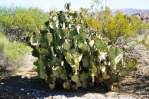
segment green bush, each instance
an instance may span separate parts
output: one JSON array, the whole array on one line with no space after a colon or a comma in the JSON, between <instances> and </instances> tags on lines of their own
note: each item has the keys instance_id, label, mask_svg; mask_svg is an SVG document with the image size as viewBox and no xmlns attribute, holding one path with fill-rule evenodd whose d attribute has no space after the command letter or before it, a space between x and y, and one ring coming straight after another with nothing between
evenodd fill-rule
<instances>
[{"instance_id":1,"label":"green bush","mask_svg":"<svg viewBox=\"0 0 149 99\"><path fill-rule=\"evenodd\" d=\"M0 22L6 27L12 28L14 29L18 28L22 28L26 31L24 32L30 32L30 33L34 31L35 31L36 26L38 28L44 28L44 25L43 24L47 19L48 14L47 13L42 11L42 10L34 8L27 8L29 9L19 7L13 8L14 7L8 8L4 8L0 7L0 12L1 10L0 17Z\"/></svg>"},{"instance_id":2,"label":"green bush","mask_svg":"<svg viewBox=\"0 0 149 99\"><path fill-rule=\"evenodd\" d=\"M1 8L0 6L0 23L2 26L3 33L7 36L8 39L9 37L9 41L18 41L26 43L28 43L28 39L30 35L34 32L36 28L39 29L45 28L45 26L43 24L47 19L48 14L45 12L44 12L41 10L34 8L29 8L27 9L19 7L13 8L14 7L6 8Z\"/></svg>"},{"instance_id":3,"label":"green bush","mask_svg":"<svg viewBox=\"0 0 149 99\"><path fill-rule=\"evenodd\" d=\"M53 89L60 84L63 88L68 89L77 89L80 87L87 88L87 86L94 86L95 83L102 83L107 85L109 89L113 89L112 88L113 83L121 81L129 72L136 70L135 66L137 62L136 59L131 58L130 60L125 57L125 50L121 49L110 43L111 42L108 38L100 36L102 35L96 31L92 31L87 27L82 26L82 20L83 16L79 16L81 15L75 11L69 10L69 4L66 4L65 7L68 10L64 12L62 11L57 12L52 10L50 13L49 21L45 22L46 30L38 31L35 32L31 39L31 44L34 46L33 55L39 58L35 64L37 67L37 71L40 77L40 78L44 79L48 83L50 88ZM80 22L77 21L79 18Z\"/></svg>"},{"instance_id":4,"label":"green bush","mask_svg":"<svg viewBox=\"0 0 149 99\"><path fill-rule=\"evenodd\" d=\"M0 34L0 46L1 54L0 52L1 56L3 53L8 59L10 63L16 63L16 65L18 65L22 63L22 61L23 57L26 52L30 52L33 50L31 48L27 46L23 43L19 43L15 41L13 42L9 42L9 41L6 37L1 31Z\"/></svg>"}]
</instances>

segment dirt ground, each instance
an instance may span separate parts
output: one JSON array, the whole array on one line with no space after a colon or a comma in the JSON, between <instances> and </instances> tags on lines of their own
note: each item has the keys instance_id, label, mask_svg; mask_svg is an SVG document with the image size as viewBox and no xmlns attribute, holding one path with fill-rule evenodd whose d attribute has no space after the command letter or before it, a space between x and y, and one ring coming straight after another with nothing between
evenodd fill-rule
<instances>
[{"instance_id":1,"label":"dirt ground","mask_svg":"<svg viewBox=\"0 0 149 99\"><path fill-rule=\"evenodd\" d=\"M125 79L119 83L119 87L116 87L115 91L110 91L110 92L106 90L105 86L101 85L95 85L95 87L87 89L80 89L77 91L68 91L61 88L60 87L53 90L50 90L43 80L39 79L36 72L32 69L34 69L33 65L33 61L37 59L31 56L31 54L30 54L26 56L24 65L18 69L13 72L9 73L9 77L3 78L0 81L0 99L6 99L11 98L15 99L19 98L24 99L44 99L42 98L49 99L98 99L149 99L149 50L144 46L140 44L137 44L137 46L134 42L131 47L128 48L130 51L129 55L132 57L136 57L138 60L137 68L138 66L138 71L132 73L125 77Z\"/></svg>"}]
</instances>

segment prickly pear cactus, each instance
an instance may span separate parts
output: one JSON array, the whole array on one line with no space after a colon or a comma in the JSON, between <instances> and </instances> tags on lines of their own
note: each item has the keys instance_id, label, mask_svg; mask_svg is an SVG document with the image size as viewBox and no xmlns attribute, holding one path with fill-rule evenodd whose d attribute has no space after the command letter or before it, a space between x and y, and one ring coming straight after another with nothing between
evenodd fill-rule
<instances>
[{"instance_id":1,"label":"prickly pear cactus","mask_svg":"<svg viewBox=\"0 0 149 99\"><path fill-rule=\"evenodd\" d=\"M75 11L70 10L69 5L71 4L66 4L64 7L68 9L65 12L61 11L58 12L54 11L50 12L49 21L45 22L46 28L47 26L46 30L36 31L32 37L31 39L31 43L34 48L33 55L39 58L35 64L37 67L37 71L40 77L40 78L44 79L48 83L50 88L53 89L58 85L60 84L63 88L68 89L73 89L77 90L80 87L87 88L87 86L94 86L95 83L106 83L110 89L114 82L117 82L123 79L125 75L126 75L137 68L135 66L137 62L135 59L126 59L124 58L124 54L125 54L123 50L113 45L108 44L109 40L106 38L101 37L100 33L96 32L92 33L89 29L82 26L82 22L83 22L82 16L80 17L78 13Z\"/></svg>"}]
</instances>

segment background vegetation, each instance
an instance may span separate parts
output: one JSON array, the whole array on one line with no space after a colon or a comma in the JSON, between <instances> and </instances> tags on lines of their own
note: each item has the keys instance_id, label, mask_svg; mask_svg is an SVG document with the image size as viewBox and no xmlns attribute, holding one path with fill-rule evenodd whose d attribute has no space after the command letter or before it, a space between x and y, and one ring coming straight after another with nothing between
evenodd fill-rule
<instances>
[{"instance_id":1,"label":"background vegetation","mask_svg":"<svg viewBox=\"0 0 149 99\"><path fill-rule=\"evenodd\" d=\"M26 53L31 53L32 49L28 46L27 46L29 41L29 37L37 28L40 29L44 28L44 24L43 24L48 18L48 14L45 12L36 8L29 8L27 9L19 7L14 8L12 7L8 8L2 7L0 7L0 53L0 58L1 62L0 67L0 71L1 71L10 65L11 66L21 66L24 56L28 54Z\"/></svg>"},{"instance_id":2,"label":"background vegetation","mask_svg":"<svg viewBox=\"0 0 149 99\"><path fill-rule=\"evenodd\" d=\"M27 8L29 9L19 7L13 8L4 8L0 7L0 12L1 10L0 17L0 21L2 24L3 28L5 27L10 28L14 28L12 29L19 28L23 28L27 34L28 32L30 33L34 31L36 27L37 28L42 28L44 27L43 22L45 22L48 18L48 13L42 11L42 10L35 8Z\"/></svg>"}]
</instances>

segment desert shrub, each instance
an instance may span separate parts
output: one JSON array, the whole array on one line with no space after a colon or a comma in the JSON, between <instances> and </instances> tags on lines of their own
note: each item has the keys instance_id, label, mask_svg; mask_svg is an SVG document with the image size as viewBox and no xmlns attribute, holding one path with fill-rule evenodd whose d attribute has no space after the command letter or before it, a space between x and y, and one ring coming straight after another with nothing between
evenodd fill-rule
<instances>
[{"instance_id":1,"label":"desert shrub","mask_svg":"<svg viewBox=\"0 0 149 99\"><path fill-rule=\"evenodd\" d=\"M48 16L46 12L44 12L41 10L34 8L27 8L29 9L19 7L13 8L14 7L6 8L2 8L1 6L0 11L1 9L0 17L0 21L2 26L3 32L9 39L9 41L18 41L26 43L28 43L28 39L31 33L32 34L34 30L35 32L35 28L44 28L44 25L41 23L44 23L47 18L47 16Z\"/></svg>"},{"instance_id":2,"label":"desert shrub","mask_svg":"<svg viewBox=\"0 0 149 99\"><path fill-rule=\"evenodd\" d=\"M122 36L124 41L125 40L127 43L127 38L131 36L136 36L142 31L146 30L148 27L148 25L147 24L142 22L140 19L135 16L129 16L125 14L121 13L123 12L118 11L113 15L111 10L107 7L105 7L105 9L100 10L102 11L94 12L89 12L83 11L81 10L82 15L85 15L83 19L84 21L83 25L88 26L93 29L100 32L102 36L106 37L112 41L112 43L117 43L117 40L119 40ZM121 42L118 41L120 44ZM122 39L120 40L122 41Z\"/></svg>"},{"instance_id":3,"label":"desert shrub","mask_svg":"<svg viewBox=\"0 0 149 99\"><path fill-rule=\"evenodd\" d=\"M20 66L23 61L23 58L26 53L31 52L32 49L30 47L26 46L27 45L23 43L19 43L15 41L13 42L9 42L9 41L5 35L1 32L0 33L0 63L1 69L5 69L4 70L9 66L16 66L14 65Z\"/></svg>"}]
</instances>

